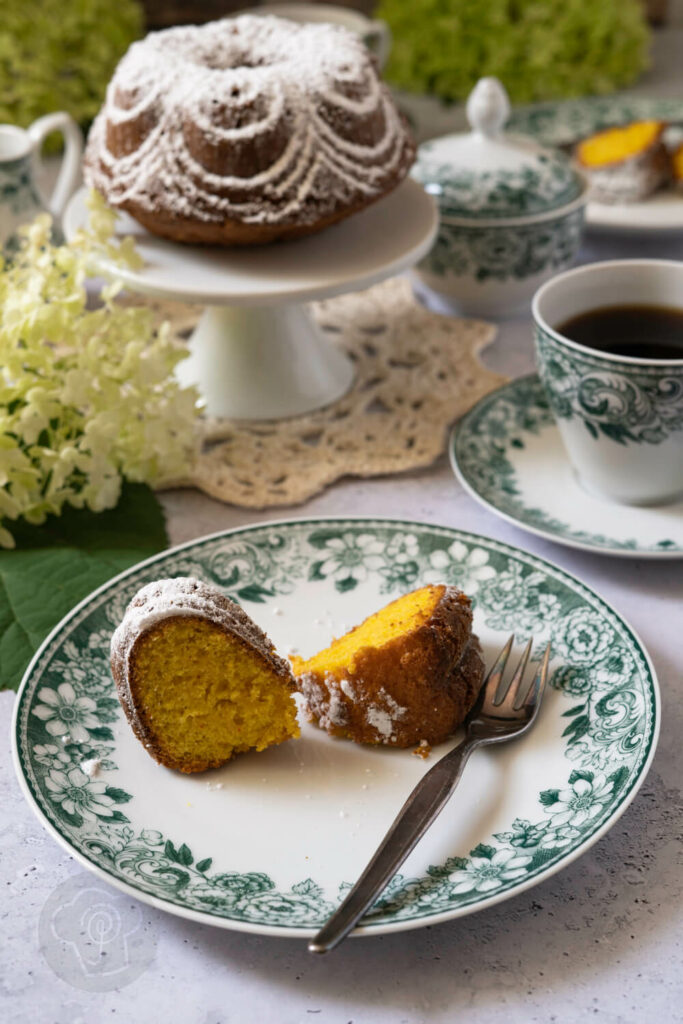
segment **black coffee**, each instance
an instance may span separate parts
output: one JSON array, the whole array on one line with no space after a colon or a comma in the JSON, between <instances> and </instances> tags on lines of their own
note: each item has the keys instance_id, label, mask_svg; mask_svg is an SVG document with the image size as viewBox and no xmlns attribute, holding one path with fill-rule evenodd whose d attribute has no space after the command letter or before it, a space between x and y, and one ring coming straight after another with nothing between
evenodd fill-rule
<instances>
[{"instance_id":1,"label":"black coffee","mask_svg":"<svg viewBox=\"0 0 683 1024\"><path fill-rule=\"evenodd\" d=\"M576 343L608 354L656 360L683 359L683 309L642 305L621 305L594 309L571 318L556 327L558 332Z\"/></svg>"}]
</instances>

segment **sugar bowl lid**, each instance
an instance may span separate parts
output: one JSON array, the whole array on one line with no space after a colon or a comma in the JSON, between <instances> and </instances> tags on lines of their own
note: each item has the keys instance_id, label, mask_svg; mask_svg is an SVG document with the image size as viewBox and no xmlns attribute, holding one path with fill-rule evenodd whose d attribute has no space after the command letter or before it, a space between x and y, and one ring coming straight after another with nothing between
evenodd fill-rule
<instances>
[{"instance_id":1,"label":"sugar bowl lid","mask_svg":"<svg viewBox=\"0 0 683 1024\"><path fill-rule=\"evenodd\" d=\"M412 174L437 199L442 218L469 221L518 219L548 213L570 203L582 193L584 185L580 176L562 153L543 147L529 137L504 133L503 128L511 110L508 96L499 79L489 77L479 80L467 100L466 111L472 131L443 136L421 144Z\"/></svg>"}]
</instances>

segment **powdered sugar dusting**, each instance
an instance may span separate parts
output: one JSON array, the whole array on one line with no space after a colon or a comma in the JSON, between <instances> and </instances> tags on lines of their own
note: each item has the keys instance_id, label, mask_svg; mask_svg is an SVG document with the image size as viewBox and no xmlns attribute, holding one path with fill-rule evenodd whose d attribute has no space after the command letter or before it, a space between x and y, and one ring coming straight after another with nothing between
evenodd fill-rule
<instances>
[{"instance_id":1,"label":"powdered sugar dusting","mask_svg":"<svg viewBox=\"0 0 683 1024\"><path fill-rule=\"evenodd\" d=\"M95 778L100 774L102 763L100 759L96 757L84 760L80 764L80 768L83 773L90 778Z\"/></svg>"},{"instance_id":2,"label":"powdered sugar dusting","mask_svg":"<svg viewBox=\"0 0 683 1024\"><path fill-rule=\"evenodd\" d=\"M385 741L390 740L394 734L396 723L407 714L407 709L400 706L383 687L378 693L379 702L371 703L366 710L366 718L369 725L376 730L380 737Z\"/></svg>"},{"instance_id":3,"label":"powdered sugar dusting","mask_svg":"<svg viewBox=\"0 0 683 1024\"><path fill-rule=\"evenodd\" d=\"M91 130L86 155L85 179L116 207L131 202L151 212L166 209L174 215L212 223L232 219L248 223L306 223L335 211L341 202L349 205L381 195L406 170L412 156L412 145L390 95L377 76L372 60L357 36L341 27L325 24L297 24L280 18L245 15L200 26L180 27L154 33L131 47L120 63L107 91L106 101ZM140 145L130 150L132 132L142 132Z\"/></svg>"}]
</instances>

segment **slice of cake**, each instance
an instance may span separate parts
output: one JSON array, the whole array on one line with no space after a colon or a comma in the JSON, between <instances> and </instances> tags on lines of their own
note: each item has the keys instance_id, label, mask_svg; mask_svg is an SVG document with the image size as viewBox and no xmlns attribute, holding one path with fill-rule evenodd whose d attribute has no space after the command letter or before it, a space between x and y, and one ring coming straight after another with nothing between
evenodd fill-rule
<instances>
[{"instance_id":1,"label":"slice of cake","mask_svg":"<svg viewBox=\"0 0 683 1024\"><path fill-rule=\"evenodd\" d=\"M473 705L483 680L484 666L477 637L472 634L472 613L470 600L461 590L444 584L422 587L390 603L310 659L292 658L292 664L307 715L330 734L363 743L406 747L423 742L432 745L442 742L458 728Z\"/></svg>"},{"instance_id":2,"label":"slice of cake","mask_svg":"<svg viewBox=\"0 0 683 1024\"><path fill-rule=\"evenodd\" d=\"M190 577L152 582L141 589L131 601L111 642L111 668L121 703L134 732L155 759L168 767L190 773L220 766L236 754L253 749L259 751L299 734L293 693L296 687L288 663L277 656L272 643L246 613L217 589Z\"/></svg>"},{"instance_id":3,"label":"slice of cake","mask_svg":"<svg viewBox=\"0 0 683 1024\"><path fill-rule=\"evenodd\" d=\"M678 188L683 188L683 141L681 141L670 151L670 162L672 175L674 183Z\"/></svg>"},{"instance_id":4,"label":"slice of cake","mask_svg":"<svg viewBox=\"0 0 683 1024\"><path fill-rule=\"evenodd\" d=\"M638 121L619 127L608 128L581 141L575 149L576 160L590 181L590 198L597 202L611 204L634 202L647 197L668 180L670 172L668 155L663 141L664 123L657 121Z\"/></svg>"}]
</instances>

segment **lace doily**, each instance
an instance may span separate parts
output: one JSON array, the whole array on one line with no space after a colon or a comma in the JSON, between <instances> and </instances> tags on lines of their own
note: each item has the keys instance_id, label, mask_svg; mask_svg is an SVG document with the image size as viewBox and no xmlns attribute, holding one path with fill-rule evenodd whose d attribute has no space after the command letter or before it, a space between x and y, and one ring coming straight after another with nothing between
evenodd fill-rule
<instances>
[{"instance_id":1,"label":"lace doily","mask_svg":"<svg viewBox=\"0 0 683 1024\"><path fill-rule=\"evenodd\" d=\"M334 404L303 416L275 421L238 421L206 419L202 422L202 447L191 475L172 486L193 486L226 503L254 509L302 503L345 474L366 477L400 472L430 465L443 451L449 426L483 396L505 380L482 366L475 355L496 335L494 326L480 321L457 319L430 312L417 303L406 278L394 278L370 289L312 304L311 311L320 329L344 349L355 365L355 378L351 390ZM135 302L145 301L170 323L178 338L188 338L201 311L196 307L135 296Z\"/></svg>"}]
</instances>

